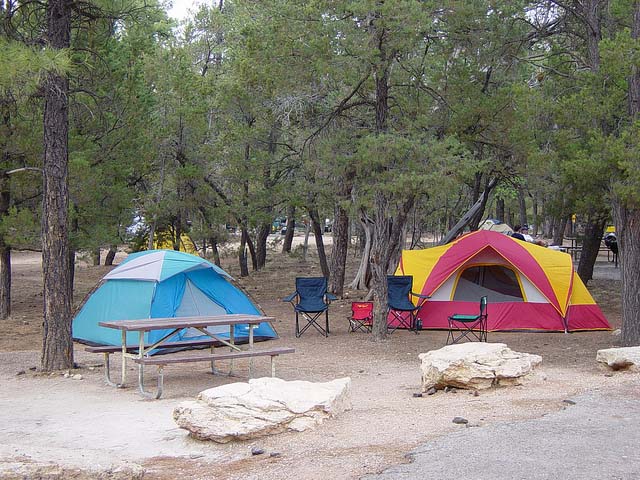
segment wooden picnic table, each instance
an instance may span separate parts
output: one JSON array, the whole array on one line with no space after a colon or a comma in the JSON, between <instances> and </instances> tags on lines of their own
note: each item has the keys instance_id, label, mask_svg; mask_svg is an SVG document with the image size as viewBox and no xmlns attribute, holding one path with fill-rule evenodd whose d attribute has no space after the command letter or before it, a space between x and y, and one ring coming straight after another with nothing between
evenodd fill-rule
<instances>
[{"instance_id":1,"label":"wooden picnic table","mask_svg":"<svg viewBox=\"0 0 640 480\"><path fill-rule=\"evenodd\" d=\"M100 326L121 331L121 346L87 347L87 351L105 354L105 378L107 383L113 386L124 387L126 382L126 363L128 358L138 365L138 385L141 395L150 398L160 398L163 387L163 367L168 364L207 361L211 362L211 370L215 373L214 360L228 359L231 363L229 375L233 373L233 359L238 358L250 358L249 374L251 378L254 356L270 356L272 376L275 376L275 368L274 357L281 354L293 353L294 349L281 347L258 351L254 350L254 330L260 323L273 321L274 317L244 314L229 314L226 315L125 320L98 322ZM149 353L154 350L172 348L191 347L196 346L211 346L211 352L203 355L149 357ZM158 387L155 395L144 390L144 365L158 365ZM121 381L118 385L111 381L109 370L109 353L122 352ZM210 340L180 341L170 341L180 330L193 328L208 336ZM235 326L240 324L249 325L248 350L243 350L235 344ZM152 344L145 344L144 334L154 330L169 330L171 331ZM221 338L219 334L211 333L207 327L229 326L229 339ZM138 343L134 345L127 345L126 340L127 332L138 332ZM215 353L216 344L230 347L230 353Z\"/></svg>"}]
</instances>

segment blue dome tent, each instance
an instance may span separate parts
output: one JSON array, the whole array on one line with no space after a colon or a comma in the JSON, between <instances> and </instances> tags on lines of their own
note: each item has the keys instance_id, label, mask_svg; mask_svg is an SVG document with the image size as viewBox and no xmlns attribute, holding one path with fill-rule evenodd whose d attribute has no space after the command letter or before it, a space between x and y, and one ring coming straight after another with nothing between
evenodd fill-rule
<instances>
[{"instance_id":1,"label":"blue dome tent","mask_svg":"<svg viewBox=\"0 0 640 480\"><path fill-rule=\"evenodd\" d=\"M101 327L97 323L104 321L176 317L207 316L239 313L261 315L260 311L242 291L231 283L231 277L223 270L210 262L197 256L172 250L151 250L131 254L123 262L104 277L101 284L87 299L73 320L72 331L74 340L95 345L121 345L121 333L113 329ZM254 329L255 340L277 338L277 334L269 323L264 322ZM176 335L172 340L193 340L207 337L195 329L186 329ZM235 342L239 343L248 338L248 325L237 325L235 329ZM154 343L170 331L157 330L145 333L145 343ZM215 327L208 330L221 337L229 337L228 327ZM136 344L137 333L130 333L126 344Z\"/></svg>"}]
</instances>

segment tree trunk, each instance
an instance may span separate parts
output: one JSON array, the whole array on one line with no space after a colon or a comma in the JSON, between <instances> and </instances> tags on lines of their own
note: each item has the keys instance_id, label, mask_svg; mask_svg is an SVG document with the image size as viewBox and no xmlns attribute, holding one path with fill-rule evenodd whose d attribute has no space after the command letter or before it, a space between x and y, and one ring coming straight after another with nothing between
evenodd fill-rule
<instances>
[{"instance_id":1,"label":"tree trunk","mask_svg":"<svg viewBox=\"0 0 640 480\"><path fill-rule=\"evenodd\" d=\"M99 266L101 263L101 250L99 246L91 251L91 255L92 261L93 266Z\"/></svg>"},{"instance_id":2,"label":"tree trunk","mask_svg":"<svg viewBox=\"0 0 640 480\"><path fill-rule=\"evenodd\" d=\"M248 237L247 230L243 227L241 230L241 239L238 253L239 257L240 277L246 277L249 275L248 264L247 259L246 248Z\"/></svg>"},{"instance_id":3,"label":"tree trunk","mask_svg":"<svg viewBox=\"0 0 640 480\"><path fill-rule=\"evenodd\" d=\"M330 262L329 290L338 296L342 296L344 292L344 287L346 262L350 238L349 233L349 215L347 211L343 206L343 202L350 201L353 188L353 181L356 171L350 167L338 179L337 197L334 209L334 219L332 231L333 241Z\"/></svg>"},{"instance_id":4,"label":"tree trunk","mask_svg":"<svg viewBox=\"0 0 640 480\"><path fill-rule=\"evenodd\" d=\"M295 231L295 207L290 205L287 209L287 216L286 229L285 236L283 244L282 253L291 253L292 243Z\"/></svg>"},{"instance_id":5,"label":"tree trunk","mask_svg":"<svg viewBox=\"0 0 640 480\"><path fill-rule=\"evenodd\" d=\"M386 278L387 274L389 247L389 233L388 228L390 211L389 210L388 199L380 192L376 192L375 197L375 216L373 224L373 234L370 261L372 276L372 283L375 302L375 306L374 321L372 327L372 337L377 341L385 339L387 335L387 305L388 297L387 282Z\"/></svg>"},{"instance_id":6,"label":"tree trunk","mask_svg":"<svg viewBox=\"0 0 640 480\"><path fill-rule=\"evenodd\" d=\"M369 218L362 209L360 212L360 221L363 234L360 238L364 237L364 243L361 249L362 254L359 269L353 281L349 284L349 288L358 290L369 289L370 281L370 256L373 232L373 220Z\"/></svg>"},{"instance_id":7,"label":"tree trunk","mask_svg":"<svg viewBox=\"0 0 640 480\"><path fill-rule=\"evenodd\" d=\"M220 257L217 240L213 237L209 239L209 241L211 245L213 260L214 260L214 264L220 267L221 265Z\"/></svg>"},{"instance_id":8,"label":"tree trunk","mask_svg":"<svg viewBox=\"0 0 640 480\"><path fill-rule=\"evenodd\" d=\"M271 230L271 223L264 223L258 228L258 232L256 236L256 262L257 270L263 269L266 265L267 249L267 244L268 236Z\"/></svg>"},{"instance_id":9,"label":"tree trunk","mask_svg":"<svg viewBox=\"0 0 640 480\"><path fill-rule=\"evenodd\" d=\"M577 273L581 279L585 284L593 278L593 270L599 251L606 223L606 219L600 219L594 218L586 224L584 237L579 261L577 269Z\"/></svg>"},{"instance_id":10,"label":"tree trunk","mask_svg":"<svg viewBox=\"0 0 640 480\"><path fill-rule=\"evenodd\" d=\"M105 266L109 266L113 265L113 262L115 258L117 251L117 246L115 245L111 245L107 254L105 258Z\"/></svg>"},{"instance_id":11,"label":"tree trunk","mask_svg":"<svg viewBox=\"0 0 640 480\"><path fill-rule=\"evenodd\" d=\"M600 63L599 44L602 39L601 26L601 4L607 3L600 0L584 0L582 4L583 15L587 23L587 27L585 31L587 43L587 48L591 71L596 72L599 70Z\"/></svg>"},{"instance_id":12,"label":"tree trunk","mask_svg":"<svg viewBox=\"0 0 640 480\"><path fill-rule=\"evenodd\" d=\"M395 216L391 214L390 200L381 192L375 192L375 214L372 245L370 258L371 264L373 292L376 302L375 307L374 322L372 328L372 334L375 341L386 339L387 331L387 276L394 273L401 254L403 233L409 213L413 207L415 197L409 197L399 206Z\"/></svg>"},{"instance_id":13,"label":"tree trunk","mask_svg":"<svg viewBox=\"0 0 640 480\"><path fill-rule=\"evenodd\" d=\"M251 238L249 234L248 228L244 227L243 226L242 231L245 236L245 242L248 249L251 257L252 267L253 271L258 271L257 262L257 256L254 243Z\"/></svg>"},{"instance_id":14,"label":"tree trunk","mask_svg":"<svg viewBox=\"0 0 640 480\"><path fill-rule=\"evenodd\" d=\"M469 223L470 230L474 231L478 230L480 224L484 215L485 215L485 210L488 203L489 197L489 193L494 187L490 185L495 182L491 181L488 177L485 180L484 188L484 192L477 197L476 201L480 200L480 206L479 208L472 217Z\"/></svg>"},{"instance_id":15,"label":"tree trunk","mask_svg":"<svg viewBox=\"0 0 640 480\"><path fill-rule=\"evenodd\" d=\"M622 328L621 343L625 346L633 346L640 345L640 204L638 203L637 192L633 192L628 200L615 196L613 206L620 260L622 285ZM637 121L640 117L640 69L634 64L628 82L629 112L632 119ZM631 36L636 42L640 37L640 0L633 3L634 9Z\"/></svg>"},{"instance_id":16,"label":"tree trunk","mask_svg":"<svg viewBox=\"0 0 640 480\"><path fill-rule=\"evenodd\" d=\"M349 217L347 211L338 203L335 207L334 221L332 230L333 240L332 250L330 260L331 264L328 290L339 296L343 296L344 291L345 269L349 242Z\"/></svg>"},{"instance_id":17,"label":"tree trunk","mask_svg":"<svg viewBox=\"0 0 640 480\"><path fill-rule=\"evenodd\" d=\"M311 226L313 230L317 251L318 253L321 270L324 277L329 278L330 274L326 255L324 247L323 236L323 227L320 222L318 210L314 208L309 209L309 214L311 221Z\"/></svg>"},{"instance_id":18,"label":"tree trunk","mask_svg":"<svg viewBox=\"0 0 640 480\"><path fill-rule=\"evenodd\" d=\"M10 317L11 313L11 247L6 244L3 239L0 239L0 320L4 320Z\"/></svg>"},{"instance_id":19,"label":"tree trunk","mask_svg":"<svg viewBox=\"0 0 640 480\"><path fill-rule=\"evenodd\" d=\"M67 78L50 71L44 83L45 106L43 119L44 129L43 205L42 222L42 262L44 286L43 291L44 302L43 343L40 368L44 371L73 368L73 348L71 326L71 304L72 296L69 263L68 214L68 96L69 84ZM71 3L67 0L50 0L47 4L47 42L54 50L68 48L70 44L71 20Z\"/></svg>"},{"instance_id":20,"label":"tree trunk","mask_svg":"<svg viewBox=\"0 0 640 480\"><path fill-rule=\"evenodd\" d=\"M310 225L310 224L309 220L305 221L305 233L303 245L303 261L306 262L307 260L308 247L309 243Z\"/></svg>"},{"instance_id":21,"label":"tree trunk","mask_svg":"<svg viewBox=\"0 0 640 480\"><path fill-rule=\"evenodd\" d=\"M182 220L182 214L178 213L173 230L173 236L172 241L173 245L172 247L174 251L180 251L181 247L182 227L181 228ZM177 194L180 195L180 193Z\"/></svg>"},{"instance_id":22,"label":"tree trunk","mask_svg":"<svg viewBox=\"0 0 640 480\"><path fill-rule=\"evenodd\" d=\"M534 223L534 227L532 231L533 236L537 236L540 231L540 225L539 227L540 220L538 210L538 202L537 195L534 195L532 202L533 219Z\"/></svg>"},{"instance_id":23,"label":"tree trunk","mask_svg":"<svg viewBox=\"0 0 640 480\"><path fill-rule=\"evenodd\" d=\"M454 226L447 233L439 243L441 245L447 244L455 239L464 229L469 222L481 212L479 216L482 216L487 200L492 189L497 185L497 179L493 179L487 183L485 190L481 196Z\"/></svg>"},{"instance_id":24,"label":"tree trunk","mask_svg":"<svg viewBox=\"0 0 640 480\"><path fill-rule=\"evenodd\" d=\"M526 200L524 189L522 186L519 186L517 190L518 201L519 211L519 221L520 225L524 225L528 223L527 219Z\"/></svg>"},{"instance_id":25,"label":"tree trunk","mask_svg":"<svg viewBox=\"0 0 640 480\"><path fill-rule=\"evenodd\" d=\"M553 225L553 237L552 241L554 245L562 245L564 241L564 233L569 220L569 218L565 216L566 217L558 217L554 218Z\"/></svg>"},{"instance_id":26,"label":"tree trunk","mask_svg":"<svg viewBox=\"0 0 640 480\"><path fill-rule=\"evenodd\" d=\"M502 222L505 222L505 203L503 198L499 197L496 200L496 219Z\"/></svg>"},{"instance_id":27,"label":"tree trunk","mask_svg":"<svg viewBox=\"0 0 640 480\"><path fill-rule=\"evenodd\" d=\"M11 316L11 248L5 241L4 235L0 234L0 320L4 320ZM0 218L4 218L9 213L10 200L9 177L5 171L0 176Z\"/></svg>"},{"instance_id":28,"label":"tree trunk","mask_svg":"<svg viewBox=\"0 0 640 480\"><path fill-rule=\"evenodd\" d=\"M633 346L640 345L640 319L639 315L640 309L640 207L625 204L620 198L615 198L614 203L614 213L616 228L616 234L618 243L621 273L622 322L622 329L621 341L623 346Z\"/></svg>"}]
</instances>

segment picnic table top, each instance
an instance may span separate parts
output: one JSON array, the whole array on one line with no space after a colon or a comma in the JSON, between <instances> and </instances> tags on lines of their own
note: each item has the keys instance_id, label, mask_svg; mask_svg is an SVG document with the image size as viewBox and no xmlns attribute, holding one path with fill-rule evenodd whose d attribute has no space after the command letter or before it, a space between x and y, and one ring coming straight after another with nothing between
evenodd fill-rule
<instances>
[{"instance_id":1,"label":"picnic table top","mask_svg":"<svg viewBox=\"0 0 640 480\"><path fill-rule=\"evenodd\" d=\"M99 322L99 326L127 331L143 331L161 329L216 326L225 325L247 324L254 325L264 322L270 322L274 320L274 317L246 314L229 314L225 315L188 317L158 318L154 318L130 320L123 320Z\"/></svg>"}]
</instances>

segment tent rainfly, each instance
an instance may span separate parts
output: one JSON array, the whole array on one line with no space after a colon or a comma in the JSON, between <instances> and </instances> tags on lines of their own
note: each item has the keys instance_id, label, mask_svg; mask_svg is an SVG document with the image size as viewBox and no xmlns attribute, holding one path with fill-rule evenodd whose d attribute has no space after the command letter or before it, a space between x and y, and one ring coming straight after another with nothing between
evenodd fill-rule
<instances>
[{"instance_id":1,"label":"tent rainfly","mask_svg":"<svg viewBox=\"0 0 640 480\"><path fill-rule=\"evenodd\" d=\"M414 291L431 296L417 314L425 329L448 329L448 316L455 314L478 314L479 300L485 294L488 298L488 331L532 330L553 331L607 330L611 327L579 277L574 271L572 257L568 254L518 240L497 232L480 230L461 237L450 244L421 250L404 250L396 275L412 275L414 279Z\"/></svg>"},{"instance_id":2,"label":"tent rainfly","mask_svg":"<svg viewBox=\"0 0 640 480\"><path fill-rule=\"evenodd\" d=\"M121 345L121 332L97 325L100 321L235 314L240 313L261 315L260 311L242 291L231 283L231 277L222 269L198 256L171 250L150 250L132 254L103 278L99 287L91 293L73 320L72 331L74 340L89 344L108 345ZM263 323L253 330L256 340L278 337L269 323ZM189 329L177 333L173 340L190 340L207 337L197 330ZM156 330L145 333L145 343L153 343L167 334L170 330ZM236 342L248 338L248 325L237 325L234 332ZM209 330L219 336L228 338L228 327L214 327ZM136 344L137 332L128 333L127 343Z\"/></svg>"}]
</instances>

